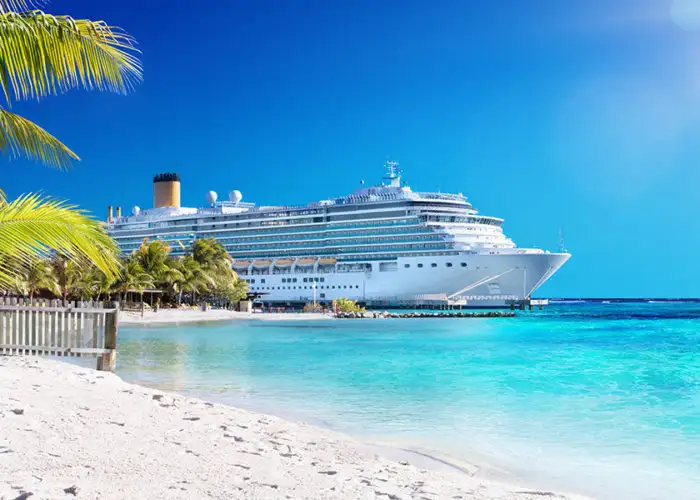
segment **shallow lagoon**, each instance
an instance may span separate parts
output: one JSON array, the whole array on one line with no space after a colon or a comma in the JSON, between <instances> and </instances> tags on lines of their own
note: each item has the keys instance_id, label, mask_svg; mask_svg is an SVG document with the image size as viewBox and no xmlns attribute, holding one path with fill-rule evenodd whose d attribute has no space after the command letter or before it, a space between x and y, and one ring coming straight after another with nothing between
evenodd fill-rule
<instances>
[{"instance_id":1,"label":"shallow lagoon","mask_svg":"<svg viewBox=\"0 0 700 500\"><path fill-rule=\"evenodd\" d=\"M197 325L120 329L118 374L129 381L177 391L297 419L304 419L370 440L388 442L489 466L491 476L604 498L699 498L700 490L700 304L585 304L555 305L543 311L526 312L513 319L407 319L314 321L307 323L238 321Z\"/></svg>"}]
</instances>

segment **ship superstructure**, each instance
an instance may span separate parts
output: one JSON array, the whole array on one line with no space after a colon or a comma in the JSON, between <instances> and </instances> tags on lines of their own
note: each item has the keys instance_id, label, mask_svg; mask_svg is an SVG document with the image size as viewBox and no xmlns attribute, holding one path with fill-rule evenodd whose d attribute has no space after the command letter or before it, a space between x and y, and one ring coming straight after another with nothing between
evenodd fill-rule
<instances>
[{"instance_id":1,"label":"ship superstructure","mask_svg":"<svg viewBox=\"0 0 700 500\"><path fill-rule=\"evenodd\" d=\"M213 237L222 243L234 260L234 269L265 302L278 303L317 301L328 302L335 298L346 297L371 304L396 305L455 303L478 307L497 306L528 298L569 259L568 252L550 253L539 249L519 248L503 232L501 218L480 215L462 194L416 192L401 182L401 174L396 163L386 162L387 174L380 185L362 187L349 195L299 206L260 206L243 202L240 191L231 191L228 201L219 201L215 191L207 193L208 206L201 208L180 207L180 183L177 174L162 174L154 178L154 209L144 210L134 207L131 215L108 219L108 230L124 253L131 253L146 239L159 239L171 243L174 255L183 254L194 239Z\"/></svg>"}]
</instances>

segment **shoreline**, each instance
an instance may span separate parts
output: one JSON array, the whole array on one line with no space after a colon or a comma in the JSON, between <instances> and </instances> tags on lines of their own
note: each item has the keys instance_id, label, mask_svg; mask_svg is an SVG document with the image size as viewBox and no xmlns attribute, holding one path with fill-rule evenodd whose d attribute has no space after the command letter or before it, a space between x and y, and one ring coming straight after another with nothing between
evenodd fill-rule
<instances>
[{"instance_id":1,"label":"shoreline","mask_svg":"<svg viewBox=\"0 0 700 500\"><path fill-rule=\"evenodd\" d=\"M268 321L289 321L335 319L332 315L317 313L299 313L295 312L281 313L250 313L217 309L211 309L204 311L193 309L161 309L157 312L146 310L142 318L140 312L124 311L119 311L119 323L123 326L172 325L203 322L243 320Z\"/></svg>"},{"instance_id":2,"label":"shoreline","mask_svg":"<svg viewBox=\"0 0 700 500\"><path fill-rule=\"evenodd\" d=\"M142 497L179 498L210 496L217 498L453 498L534 500L548 497L571 500L584 498L504 484L479 476L478 468L465 468L424 452L364 443L334 431L228 406L126 383L117 376L50 359L0 356L0 417L3 421L3 432L0 436L0 468L5 472L0 480L0 498L15 498L24 491L38 498L62 497L75 486L81 496L108 498Z\"/></svg>"}]
</instances>

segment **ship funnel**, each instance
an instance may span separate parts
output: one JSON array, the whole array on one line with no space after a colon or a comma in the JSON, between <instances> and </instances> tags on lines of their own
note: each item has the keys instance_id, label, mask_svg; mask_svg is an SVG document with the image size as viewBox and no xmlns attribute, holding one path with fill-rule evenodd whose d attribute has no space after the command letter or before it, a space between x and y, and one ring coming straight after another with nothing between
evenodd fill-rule
<instances>
[{"instance_id":1,"label":"ship funnel","mask_svg":"<svg viewBox=\"0 0 700 500\"><path fill-rule=\"evenodd\" d=\"M175 173L164 173L156 175L153 179L154 201L153 208L170 207L181 207L180 176Z\"/></svg>"},{"instance_id":2,"label":"ship funnel","mask_svg":"<svg viewBox=\"0 0 700 500\"><path fill-rule=\"evenodd\" d=\"M112 223L113 221L113 208L110 204L110 206L108 206L108 216L107 221L108 223Z\"/></svg>"},{"instance_id":3,"label":"ship funnel","mask_svg":"<svg viewBox=\"0 0 700 500\"><path fill-rule=\"evenodd\" d=\"M116 209L116 217L118 220L121 216L121 206L117 206Z\"/></svg>"}]
</instances>

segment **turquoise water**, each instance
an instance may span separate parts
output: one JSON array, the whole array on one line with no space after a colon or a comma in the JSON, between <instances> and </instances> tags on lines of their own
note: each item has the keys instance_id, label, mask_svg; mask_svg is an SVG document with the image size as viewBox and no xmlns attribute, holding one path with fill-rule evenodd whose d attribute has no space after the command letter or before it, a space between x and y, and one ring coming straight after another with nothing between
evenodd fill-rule
<instances>
[{"instance_id":1,"label":"turquoise water","mask_svg":"<svg viewBox=\"0 0 700 500\"><path fill-rule=\"evenodd\" d=\"M586 494L599 498L700 499L700 304L578 304L553 306L542 312L526 312L513 319L344 320L304 322L230 322L217 324L120 329L118 374L127 380L317 423L361 437L425 449L487 466L491 476L540 487Z\"/></svg>"}]
</instances>

